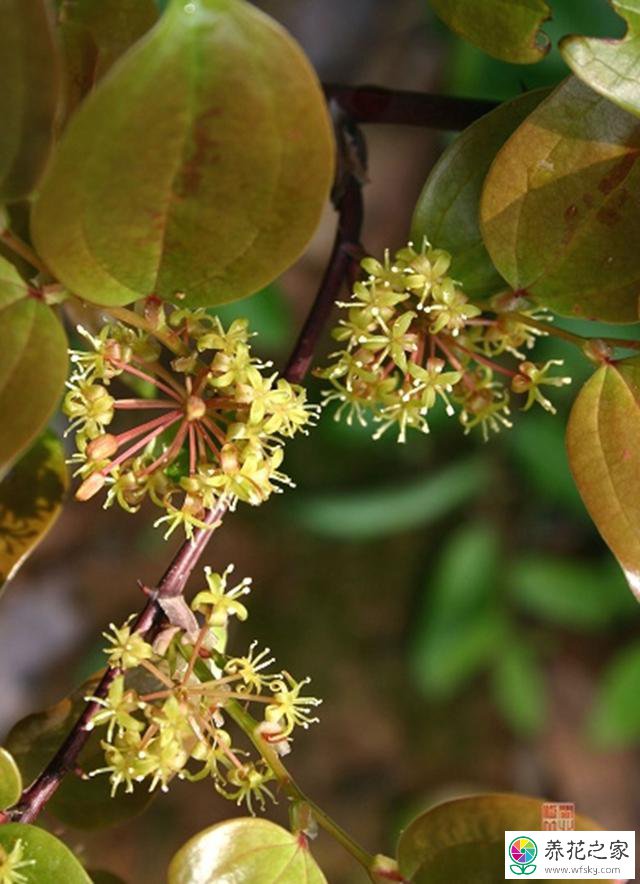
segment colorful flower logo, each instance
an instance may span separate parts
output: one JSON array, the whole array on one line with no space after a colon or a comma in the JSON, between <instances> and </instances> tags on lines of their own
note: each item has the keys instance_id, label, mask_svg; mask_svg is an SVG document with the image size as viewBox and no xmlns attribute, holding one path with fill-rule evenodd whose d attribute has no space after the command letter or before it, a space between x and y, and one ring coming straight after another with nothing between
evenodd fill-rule
<instances>
[{"instance_id":1,"label":"colorful flower logo","mask_svg":"<svg viewBox=\"0 0 640 884\"><path fill-rule=\"evenodd\" d=\"M529 836L520 836L512 841L509 847L508 854L513 863L510 868L512 872L516 874L529 875L533 873L536 867L534 863L538 853L538 849L536 844Z\"/></svg>"}]
</instances>

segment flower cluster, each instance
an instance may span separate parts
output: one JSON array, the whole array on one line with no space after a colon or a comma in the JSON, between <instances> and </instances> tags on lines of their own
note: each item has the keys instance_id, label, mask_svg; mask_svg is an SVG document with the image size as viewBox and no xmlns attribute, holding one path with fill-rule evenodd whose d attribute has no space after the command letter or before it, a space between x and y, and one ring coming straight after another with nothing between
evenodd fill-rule
<instances>
[{"instance_id":1,"label":"flower cluster","mask_svg":"<svg viewBox=\"0 0 640 884\"><path fill-rule=\"evenodd\" d=\"M233 719L255 744L261 741L282 756L290 750L291 735L296 727L306 728L318 720L311 712L321 701L304 693L308 678L297 681L287 671L272 671L273 659L268 648L258 651L254 641L244 656L233 657L226 652L226 627L231 616L246 620L248 610L240 600L251 590L248 578L231 587L229 579L233 569L231 565L222 575L205 568L207 586L193 598L194 625L191 631L169 625L151 644L133 629L131 621L106 633L108 663L119 671L105 699L91 697L100 707L89 726L104 728L105 766L90 774L109 773L113 795L121 785L130 793L137 782L148 781L150 792L159 787L165 792L174 777L192 781L211 778L218 793L240 804L244 801L253 814L255 804L264 807L266 797L273 799L270 783L275 776L265 760L235 746L227 722ZM259 715L250 716L248 708L260 709Z\"/></svg>"},{"instance_id":2,"label":"flower cluster","mask_svg":"<svg viewBox=\"0 0 640 884\"><path fill-rule=\"evenodd\" d=\"M17 838L11 849L8 853L0 844L0 884L25 884L30 879L21 869L26 870L27 867L33 866L37 863L35 859L25 859L22 839Z\"/></svg>"},{"instance_id":3,"label":"flower cluster","mask_svg":"<svg viewBox=\"0 0 640 884\"><path fill-rule=\"evenodd\" d=\"M383 263L369 256L360 263L368 278L355 283L351 300L337 303L347 312L332 334L344 347L331 355L332 365L315 373L332 382L332 389L325 393L325 403L337 401L336 420L346 413L348 424L355 418L364 426L369 413L378 425L373 438L379 438L388 428L397 426L399 441L404 442L409 428L429 433L428 413L440 399L448 415L457 413L466 433L478 425L487 440L489 433L510 426L510 392L526 395L525 411L536 402L552 413L555 409L540 388L570 383L570 378L549 376L551 368L562 363L555 359L539 365L526 360L524 351L533 347L537 336L546 334L540 320L549 318L544 314L538 314L516 295L498 296L487 302L486 310L470 302L460 287L447 273L452 259L447 251L431 247L425 238L418 252L411 243L396 253L392 261L387 250ZM514 369L495 360L505 355L516 361Z\"/></svg>"},{"instance_id":4,"label":"flower cluster","mask_svg":"<svg viewBox=\"0 0 640 884\"><path fill-rule=\"evenodd\" d=\"M309 426L317 408L307 403L305 390L284 380L251 353L247 320L237 319L226 330L218 318L203 310L174 309L168 313L156 299L148 299L141 314L120 310L126 321L110 321L96 336L80 329L93 348L89 351L72 351L71 358L75 365L63 407L71 422L69 431L75 431L77 472L84 479L75 496L85 501L107 486L106 507L115 502L129 512L135 512L146 497L166 512L155 524L168 523L168 534L181 524L189 537L196 527L205 527L204 514L223 499L232 509L239 499L256 506L290 479L280 471L284 441ZM111 386L115 378L133 385L143 383L155 398L116 398ZM124 414L145 416L141 423L117 432L111 424Z\"/></svg>"}]
</instances>

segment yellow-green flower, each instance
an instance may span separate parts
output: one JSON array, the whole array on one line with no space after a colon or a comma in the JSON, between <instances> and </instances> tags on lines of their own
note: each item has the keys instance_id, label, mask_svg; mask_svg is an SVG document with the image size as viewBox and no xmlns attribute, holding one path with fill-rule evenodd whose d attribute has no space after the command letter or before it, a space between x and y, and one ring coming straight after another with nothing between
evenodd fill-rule
<instances>
[{"instance_id":1,"label":"yellow-green flower","mask_svg":"<svg viewBox=\"0 0 640 884\"><path fill-rule=\"evenodd\" d=\"M228 579L235 567L230 564L222 574L213 572L209 566L205 567L205 575L208 588L198 593L192 601L191 606L194 611L202 613L206 618L207 624L211 627L225 626L230 616L235 616L242 621L246 620L248 615L247 608L239 599L251 591L251 578L245 578L235 586L228 588Z\"/></svg>"},{"instance_id":2,"label":"yellow-green flower","mask_svg":"<svg viewBox=\"0 0 640 884\"><path fill-rule=\"evenodd\" d=\"M540 390L540 386L549 386L560 387L571 383L571 377L557 377L549 376L549 372L553 366L563 366L563 360L550 360L539 366L529 361L521 363L519 367L519 373L513 378L511 386L513 391L520 394L528 394L523 410L529 410L536 401L547 411L554 414L556 410L552 403Z\"/></svg>"},{"instance_id":3,"label":"yellow-green flower","mask_svg":"<svg viewBox=\"0 0 640 884\"><path fill-rule=\"evenodd\" d=\"M114 624L110 624L111 633L102 633L112 646L105 649L110 667L119 668L125 670L138 666L142 661L150 659L153 655L153 649L140 634L132 630L129 624L134 618L130 618L123 626L118 628Z\"/></svg>"},{"instance_id":4,"label":"yellow-green flower","mask_svg":"<svg viewBox=\"0 0 640 884\"><path fill-rule=\"evenodd\" d=\"M531 349L539 336L546 334L541 322L550 318L515 293L503 294L476 304L469 300L462 287L449 273L453 257L445 250L433 247L425 238L417 249L412 243L396 252L393 260L387 250L382 263L370 257L360 262L367 276L354 284L351 300L337 303L346 313L331 333L343 348L330 354L330 364L314 373L330 382L333 388L323 393L323 405L336 404L335 418L366 425L371 416L376 439L392 428L396 430L398 441L404 442L410 429L429 433L429 412L442 401L448 416L457 412L465 433L478 426L486 440L490 433L510 426L510 390L528 393L526 409L536 400L549 410L550 403L539 390L544 384L561 385L567 379L549 379L546 366L539 372L533 363L522 363L518 372L494 360L505 355L523 360L520 348Z\"/></svg>"},{"instance_id":5,"label":"yellow-green flower","mask_svg":"<svg viewBox=\"0 0 640 884\"><path fill-rule=\"evenodd\" d=\"M171 309L150 298L129 321L108 322L96 336L81 330L92 350L72 352L74 368L63 407L76 433L76 450L71 459L83 481L75 495L85 501L106 487L106 507L116 502L128 512L136 512L147 497L166 512L154 524L167 526L166 537L180 525L189 538L196 529L211 529L205 514L221 502L232 507L240 500L256 505L267 499L280 483L289 481L279 470L286 440L311 426L318 409L307 402L305 390L269 371L271 363L261 361L252 354L247 320L237 318L227 329L204 309ZM142 382L155 391L153 398L116 398L111 389L115 378L129 382ZM133 427L116 429L121 412L144 418Z\"/></svg>"},{"instance_id":6,"label":"yellow-green flower","mask_svg":"<svg viewBox=\"0 0 640 884\"><path fill-rule=\"evenodd\" d=\"M24 848L22 839L18 838L14 843L11 849L8 853L1 844L0 847L0 884L23 884L29 880L33 880L31 875L28 877L19 870L36 865L36 859L25 859Z\"/></svg>"}]
</instances>

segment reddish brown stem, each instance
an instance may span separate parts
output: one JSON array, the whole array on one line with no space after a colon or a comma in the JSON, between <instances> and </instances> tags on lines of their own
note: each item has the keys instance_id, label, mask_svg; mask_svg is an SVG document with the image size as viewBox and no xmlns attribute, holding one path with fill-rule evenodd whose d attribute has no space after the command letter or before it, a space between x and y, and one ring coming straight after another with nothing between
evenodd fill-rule
<instances>
[{"instance_id":1,"label":"reddish brown stem","mask_svg":"<svg viewBox=\"0 0 640 884\"><path fill-rule=\"evenodd\" d=\"M158 379L140 370L129 364L113 360L113 366L150 383L177 401L181 403L181 398L176 391Z\"/></svg>"},{"instance_id":2,"label":"reddish brown stem","mask_svg":"<svg viewBox=\"0 0 640 884\"><path fill-rule=\"evenodd\" d=\"M490 370L495 371L511 378L515 377L516 373L481 355L453 341L451 341L452 346L470 356L475 361L489 368Z\"/></svg>"},{"instance_id":3,"label":"reddish brown stem","mask_svg":"<svg viewBox=\"0 0 640 884\"><path fill-rule=\"evenodd\" d=\"M414 92L367 85L357 86L334 84L324 84L325 95L329 101L334 100L347 115L360 124L374 123L418 126L447 131L457 131L463 129L498 106L496 102Z\"/></svg>"},{"instance_id":4,"label":"reddish brown stem","mask_svg":"<svg viewBox=\"0 0 640 884\"><path fill-rule=\"evenodd\" d=\"M161 423L156 422L156 427L113 460L99 472L104 476L108 475L112 470L148 444L160 434L171 427L181 416L180 411L174 414L170 414L164 417Z\"/></svg>"},{"instance_id":5,"label":"reddish brown stem","mask_svg":"<svg viewBox=\"0 0 640 884\"><path fill-rule=\"evenodd\" d=\"M290 381L300 383L309 370L318 341L327 323L341 290L347 281L352 283L359 269L358 261L362 253L360 242L363 219L362 183L366 174L366 152L361 134L340 108L335 105L332 109L340 157L336 182L332 195L332 200L338 213L337 229L330 258L319 288L288 363L285 374Z\"/></svg>"},{"instance_id":6,"label":"reddish brown stem","mask_svg":"<svg viewBox=\"0 0 640 884\"><path fill-rule=\"evenodd\" d=\"M170 409L176 409L176 402L172 401L155 399L121 399L114 402L114 408L123 410Z\"/></svg>"},{"instance_id":7,"label":"reddish brown stem","mask_svg":"<svg viewBox=\"0 0 640 884\"><path fill-rule=\"evenodd\" d=\"M87 726L100 707L96 700L88 702L63 744L37 779L24 791L18 804L8 812L6 821L33 822L57 789L65 775L75 769L78 757L89 739L91 731ZM183 544L159 584L132 627L143 635L149 635L165 616L159 600L174 597L181 594L211 535L211 528L222 518L227 508L227 502L221 501L216 508L208 512L203 521L210 527L196 530L192 539ZM99 700L105 698L119 671L115 668L108 668L92 695Z\"/></svg>"}]
</instances>

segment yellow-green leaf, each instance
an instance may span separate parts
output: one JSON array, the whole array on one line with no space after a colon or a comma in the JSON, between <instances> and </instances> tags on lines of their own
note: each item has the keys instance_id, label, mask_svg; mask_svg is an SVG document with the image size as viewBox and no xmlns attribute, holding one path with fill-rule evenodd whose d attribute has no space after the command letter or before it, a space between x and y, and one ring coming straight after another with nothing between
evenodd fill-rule
<instances>
[{"instance_id":1,"label":"yellow-green leaf","mask_svg":"<svg viewBox=\"0 0 640 884\"><path fill-rule=\"evenodd\" d=\"M438 16L456 33L489 54L504 61L515 63L532 63L540 61L550 49L549 37L539 30L543 23L551 17L551 11L545 0L430 0L431 5Z\"/></svg>"},{"instance_id":2,"label":"yellow-green leaf","mask_svg":"<svg viewBox=\"0 0 640 884\"><path fill-rule=\"evenodd\" d=\"M18 801L22 792L22 780L19 769L12 755L5 749L0 746L0 810L10 807Z\"/></svg>"},{"instance_id":3,"label":"yellow-green leaf","mask_svg":"<svg viewBox=\"0 0 640 884\"><path fill-rule=\"evenodd\" d=\"M14 881L21 884L87 884L92 884L91 880L78 861L66 845L48 832L35 826L16 823L0 825L0 851L12 856L16 877L7 878L7 884ZM18 867L17 862L25 863Z\"/></svg>"},{"instance_id":4,"label":"yellow-green leaf","mask_svg":"<svg viewBox=\"0 0 640 884\"><path fill-rule=\"evenodd\" d=\"M0 475L14 457L28 445L47 423L63 391L67 372L67 342L62 326L51 308L35 297L30 297L26 285L9 262L0 257L0 408Z\"/></svg>"},{"instance_id":5,"label":"yellow-green leaf","mask_svg":"<svg viewBox=\"0 0 640 884\"><path fill-rule=\"evenodd\" d=\"M567 429L567 446L571 469L583 500L600 533L618 560L636 597L640 597L640 445L640 357L612 364L603 365L585 384L574 403Z\"/></svg>"},{"instance_id":6,"label":"yellow-green leaf","mask_svg":"<svg viewBox=\"0 0 640 884\"><path fill-rule=\"evenodd\" d=\"M627 21L628 29L623 40L603 39L577 35L570 35L563 38L560 43L560 50L565 60L577 76L583 80L593 89L610 99L629 112L640 115L640 0L611 0L611 4L616 12Z\"/></svg>"},{"instance_id":7,"label":"yellow-green leaf","mask_svg":"<svg viewBox=\"0 0 640 884\"><path fill-rule=\"evenodd\" d=\"M401 835L398 846L398 857L401 873L414 884L496 884L504 879L504 832L510 830L534 830L542 828L541 811L543 800L514 794L492 794L460 798L437 805L414 820ZM600 826L588 818L578 815L576 819L576 830L599 830ZM558 879L558 884L568 884L567 879Z\"/></svg>"},{"instance_id":8,"label":"yellow-green leaf","mask_svg":"<svg viewBox=\"0 0 640 884\"><path fill-rule=\"evenodd\" d=\"M121 55L151 28L159 16L153 0L61 0L59 10L59 29L65 66L65 110L68 117L92 87L110 68Z\"/></svg>"},{"instance_id":9,"label":"yellow-green leaf","mask_svg":"<svg viewBox=\"0 0 640 884\"><path fill-rule=\"evenodd\" d=\"M62 0L59 15L63 24L72 23L87 30L96 51L94 76L96 81L100 79L119 57L154 25L158 18L157 8L153 0Z\"/></svg>"},{"instance_id":10,"label":"yellow-green leaf","mask_svg":"<svg viewBox=\"0 0 640 884\"><path fill-rule=\"evenodd\" d=\"M48 431L41 435L29 450L13 467L0 484L0 595L4 584L14 576L18 569L45 536L57 519L68 483L63 445L53 432Z\"/></svg>"},{"instance_id":11,"label":"yellow-green leaf","mask_svg":"<svg viewBox=\"0 0 640 884\"><path fill-rule=\"evenodd\" d=\"M35 185L43 169L51 146L60 93L60 75L58 54L54 39L48 4L45 0L4 0L0 5L0 141L0 201L11 201L27 196Z\"/></svg>"},{"instance_id":12,"label":"yellow-green leaf","mask_svg":"<svg viewBox=\"0 0 640 884\"><path fill-rule=\"evenodd\" d=\"M71 773L65 778L47 805L47 810L62 823L80 829L94 829L117 824L142 812L154 797L143 784L128 795L121 790L111 798L108 775L99 775L85 780ZM63 742L84 706L84 698L94 690L98 680L94 678L85 683L78 691L47 710L28 716L13 727L5 742L16 761L25 781L30 782L41 772ZM80 755L78 762L79 768L87 773L105 766L104 752L99 746L104 733L97 729Z\"/></svg>"},{"instance_id":13,"label":"yellow-green leaf","mask_svg":"<svg viewBox=\"0 0 640 884\"><path fill-rule=\"evenodd\" d=\"M98 304L122 304L153 293L186 305L211 305L240 298L267 284L296 259L313 234L330 187L333 171L333 139L327 110L316 76L299 47L281 27L245 0L174 0L158 24L116 64L73 117L45 177L34 211L32 233L40 253L61 281L77 294Z\"/></svg>"},{"instance_id":14,"label":"yellow-green leaf","mask_svg":"<svg viewBox=\"0 0 640 884\"><path fill-rule=\"evenodd\" d=\"M305 836L292 833L265 819L251 818L238 818L218 824L201 832L186 843L172 859L168 873L168 884L222 884L226 881L241 884L326 884L326 879L310 854Z\"/></svg>"},{"instance_id":15,"label":"yellow-green leaf","mask_svg":"<svg viewBox=\"0 0 640 884\"><path fill-rule=\"evenodd\" d=\"M640 231L640 122L571 76L529 115L497 154L486 180L481 202L481 223L484 241L495 266L514 289L525 291L536 301L561 314L619 322L637 321L640 290L640 251L635 244Z\"/></svg>"},{"instance_id":16,"label":"yellow-green leaf","mask_svg":"<svg viewBox=\"0 0 640 884\"><path fill-rule=\"evenodd\" d=\"M483 183L495 154L517 127L548 93L548 90L534 90L504 104L474 123L461 133L444 152L430 173L415 208L412 225L412 239L419 244L425 236L435 247L445 249L452 254L452 273L455 279L461 282L467 295L471 297L485 297L505 289L505 282L493 265L482 240L479 222L479 205Z\"/></svg>"}]
</instances>

